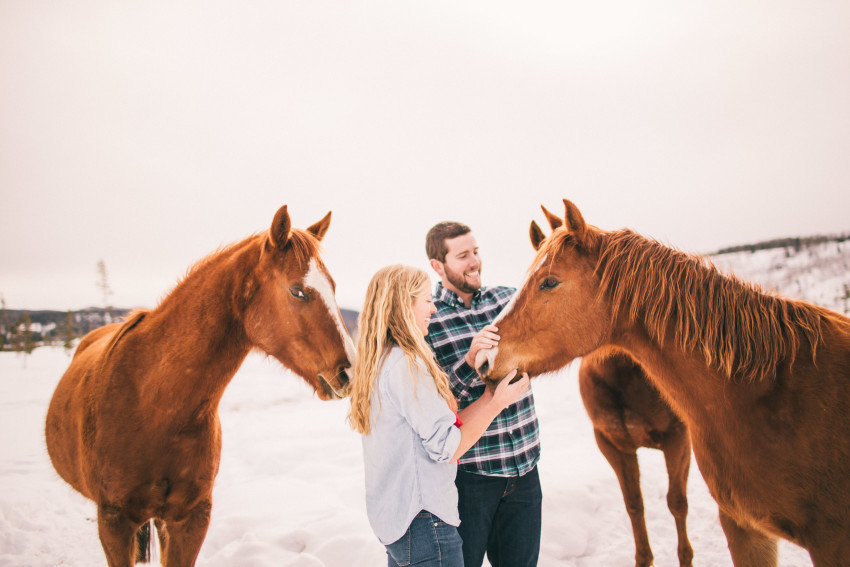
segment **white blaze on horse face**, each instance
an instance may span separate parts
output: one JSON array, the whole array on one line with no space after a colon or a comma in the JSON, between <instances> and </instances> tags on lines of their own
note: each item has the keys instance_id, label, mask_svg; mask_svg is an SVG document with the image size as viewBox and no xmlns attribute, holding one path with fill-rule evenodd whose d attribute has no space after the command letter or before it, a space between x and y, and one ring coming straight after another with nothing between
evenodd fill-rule
<instances>
[{"instance_id":1,"label":"white blaze on horse face","mask_svg":"<svg viewBox=\"0 0 850 567\"><path fill-rule=\"evenodd\" d=\"M311 259L309 268L304 278L303 286L315 289L319 294L326 306L331 317L335 322L341 338L350 363L353 367L355 359L355 348L352 340L346 331L334 296L333 289L328 278L319 267L315 259Z\"/></svg>"},{"instance_id":2,"label":"white blaze on horse face","mask_svg":"<svg viewBox=\"0 0 850 567\"><path fill-rule=\"evenodd\" d=\"M520 290L514 294L510 300L493 321L492 324L498 327L498 323L506 317L511 312L515 305L517 298L524 290L529 281L534 277L546 260L547 255L544 255L518 288ZM485 360L489 363L490 367L493 367L495 359L498 353L498 345L490 349L481 349L476 355L474 363L476 369L481 367Z\"/></svg>"}]
</instances>

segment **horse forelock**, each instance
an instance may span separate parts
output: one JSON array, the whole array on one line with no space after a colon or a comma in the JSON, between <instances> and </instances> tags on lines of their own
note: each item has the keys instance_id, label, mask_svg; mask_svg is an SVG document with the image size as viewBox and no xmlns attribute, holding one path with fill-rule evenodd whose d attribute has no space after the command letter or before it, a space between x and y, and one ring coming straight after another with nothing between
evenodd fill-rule
<instances>
[{"instance_id":1,"label":"horse forelock","mask_svg":"<svg viewBox=\"0 0 850 567\"><path fill-rule=\"evenodd\" d=\"M672 341L688 350L701 350L708 364L718 368L726 377L757 381L774 376L778 365L786 360L793 364L802 339L809 340L812 360L821 337L821 315L814 306L765 293L758 286L721 273L705 258L676 250L627 230L607 234L601 241L597 269L601 282L600 292L610 299L614 316L625 315L631 320L640 320L655 339L663 346L669 327L674 334Z\"/></svg>"},{"instance_id":2,"label":"horse forelock","mask_svg":"<svg viewBox=\"0 0 850 567\"><path fill-rule=\"evenodd\" d=\"M305 273L310 269L311 260L315 259L324 268L320 258L321 247L318 240L312 235L305 231L298 229L292 229L290 233L285 247L285 251L293 255L297 268Z\"/></svg>"}]
</instances>

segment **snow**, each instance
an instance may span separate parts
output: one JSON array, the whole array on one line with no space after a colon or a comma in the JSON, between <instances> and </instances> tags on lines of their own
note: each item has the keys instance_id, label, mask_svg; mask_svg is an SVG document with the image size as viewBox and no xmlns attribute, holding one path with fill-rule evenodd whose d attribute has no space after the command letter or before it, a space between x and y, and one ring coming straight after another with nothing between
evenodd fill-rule
<instances>
[{"instance_id":1,"label":"snow","mask_svg":"<svg viewBox=\"0 0 850 567\"><path fill-rule=\"evenodd\" d=\"M321 567L386 565L384 550L371 531L365 514L363 469L359 438L345 423L348 401L321 402L299 378L259 354L251 354L233 379L219 406L224 438L221 468L216 482L211 525L197 564L212 567ZM41 347L26 359L7 351L0 355L0 567L38 567L107 565L97 535L95 507L63 482L55 473L46 454L43 436L44 416L54 388L70 359L61 347ZM539 377L532 382L541 426L542 456L539 469L544 496L541 567L631 567L634 563L634 542L616 477L597 447L577 389L577 362L556 374ZM721 269L791 297L807 300L846 313L850 286L850 243L831 241L798 249L784 248L710 256L710 260ZM666 470L661 452L642 448L639 453L647 527L657 566L677 566L675 523L666 506ZM697 566L733 567L713 503L695 462L691 463L688 528ZM812 566L807 552L782 540L779 564L785 567Z\"/></svg>"},{"instance_id":2,"label":"snow","mask_svg":"<svg viewBox=\"0 0 850 567\"><path fill-rule=\"evenodd\" d=\"M722 271L759 284L766 290L775 291L789 298L800 299L820 305L841 313L850 314L850 241L831 240L823 243L806 246L797 251L792 247L783 247L752 252L740 252L710 256L710 260Z\"/></svg>"},{"instance_id":3,"label":"snow","mask_svg":"<svg viewBox=\"0 0 850 567\"><path fill-rule=\"evenodd\" d=\"M261 355L251 354L233 380L219 406L224 438L221 469L216 482L211 524L197 564L212 567L296 567L385 566L384 550L371 531L365 514L363 469L359 438L345 423L348 401L320 402L302 381ZM0 356L0 567L38 567L107 565L97 535L95 507L62 481L51 467L43 441L44 416L53 390L70 359L60 346L36 349L24 365L21 356L5 351ZM542 548L539 566L628 567L634 565L634 547L630 525L615 476L594 443L591 426L580 401L574 364L558 374L538 377L533 384L541 426L542 456L539 468L544 495ZM642 448L639 453L648 530L657 566L677 566L675 524L666 507L666 473L661 452ZM697 566L732 567L716 508L694 462L690 473L688 527ZM811 566L807 552L791 544L780 542L780 564L786 567Z\"/></svg>"}]
</instances>

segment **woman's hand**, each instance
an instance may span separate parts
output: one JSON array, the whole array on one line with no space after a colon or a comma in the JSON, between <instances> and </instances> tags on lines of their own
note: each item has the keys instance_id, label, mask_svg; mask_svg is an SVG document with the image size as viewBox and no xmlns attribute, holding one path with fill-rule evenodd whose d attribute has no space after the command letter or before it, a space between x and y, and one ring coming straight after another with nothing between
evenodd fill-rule
<instances>
[{"instance_id":1,"label":"woman's hand","mask_svg":"<svg viewBox=\"0 0 850 567\"><path fill-rule=\"evenodd\" d=\"M452 458L452 462L458 460L480 437L491 423L503 410L521 397L530 388L530 380L527 373L523 373L521 378L511 385L511 381L518 375L515 368L503 379L493 391L488 387L481 397L460 412L460 417L463 423L460 427L461 433L461 441L456 452Z\"/></svg>"},{"instance_id":2,"label":"woman's hand","mask_svg":"<svg viewBox=\"0 0 850 567\"><path fill-rule=\"evenodd\" d=\"M527 392L530 386L530 379L527 373L523 372L522 377L515 382L511 383L517 374L517 369L512 369L500 382L493 393L493 402L503 409L509 406L515 402Z\"/></svg>"}]
</instances>

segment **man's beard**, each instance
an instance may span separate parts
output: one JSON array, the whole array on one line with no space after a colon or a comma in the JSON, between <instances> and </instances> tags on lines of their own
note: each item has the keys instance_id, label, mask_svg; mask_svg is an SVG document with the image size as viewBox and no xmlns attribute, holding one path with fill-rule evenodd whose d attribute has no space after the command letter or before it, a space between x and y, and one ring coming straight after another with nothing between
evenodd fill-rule
<instances>
[{"instance_id":1,"label":"man's beard","mask_svg":"<svg viewBox=\"0 0 850 567\"><path fill-rule=\"evenodd\" d=\"M464 293L473 293L481 288L481 267L480 264L478 270L479 278L478 276L479 284L472 284L467 282L462 272L458 273L451 271L446 265L445 270L445 277L454 287Z\"/></svg>"}]
</instances>

